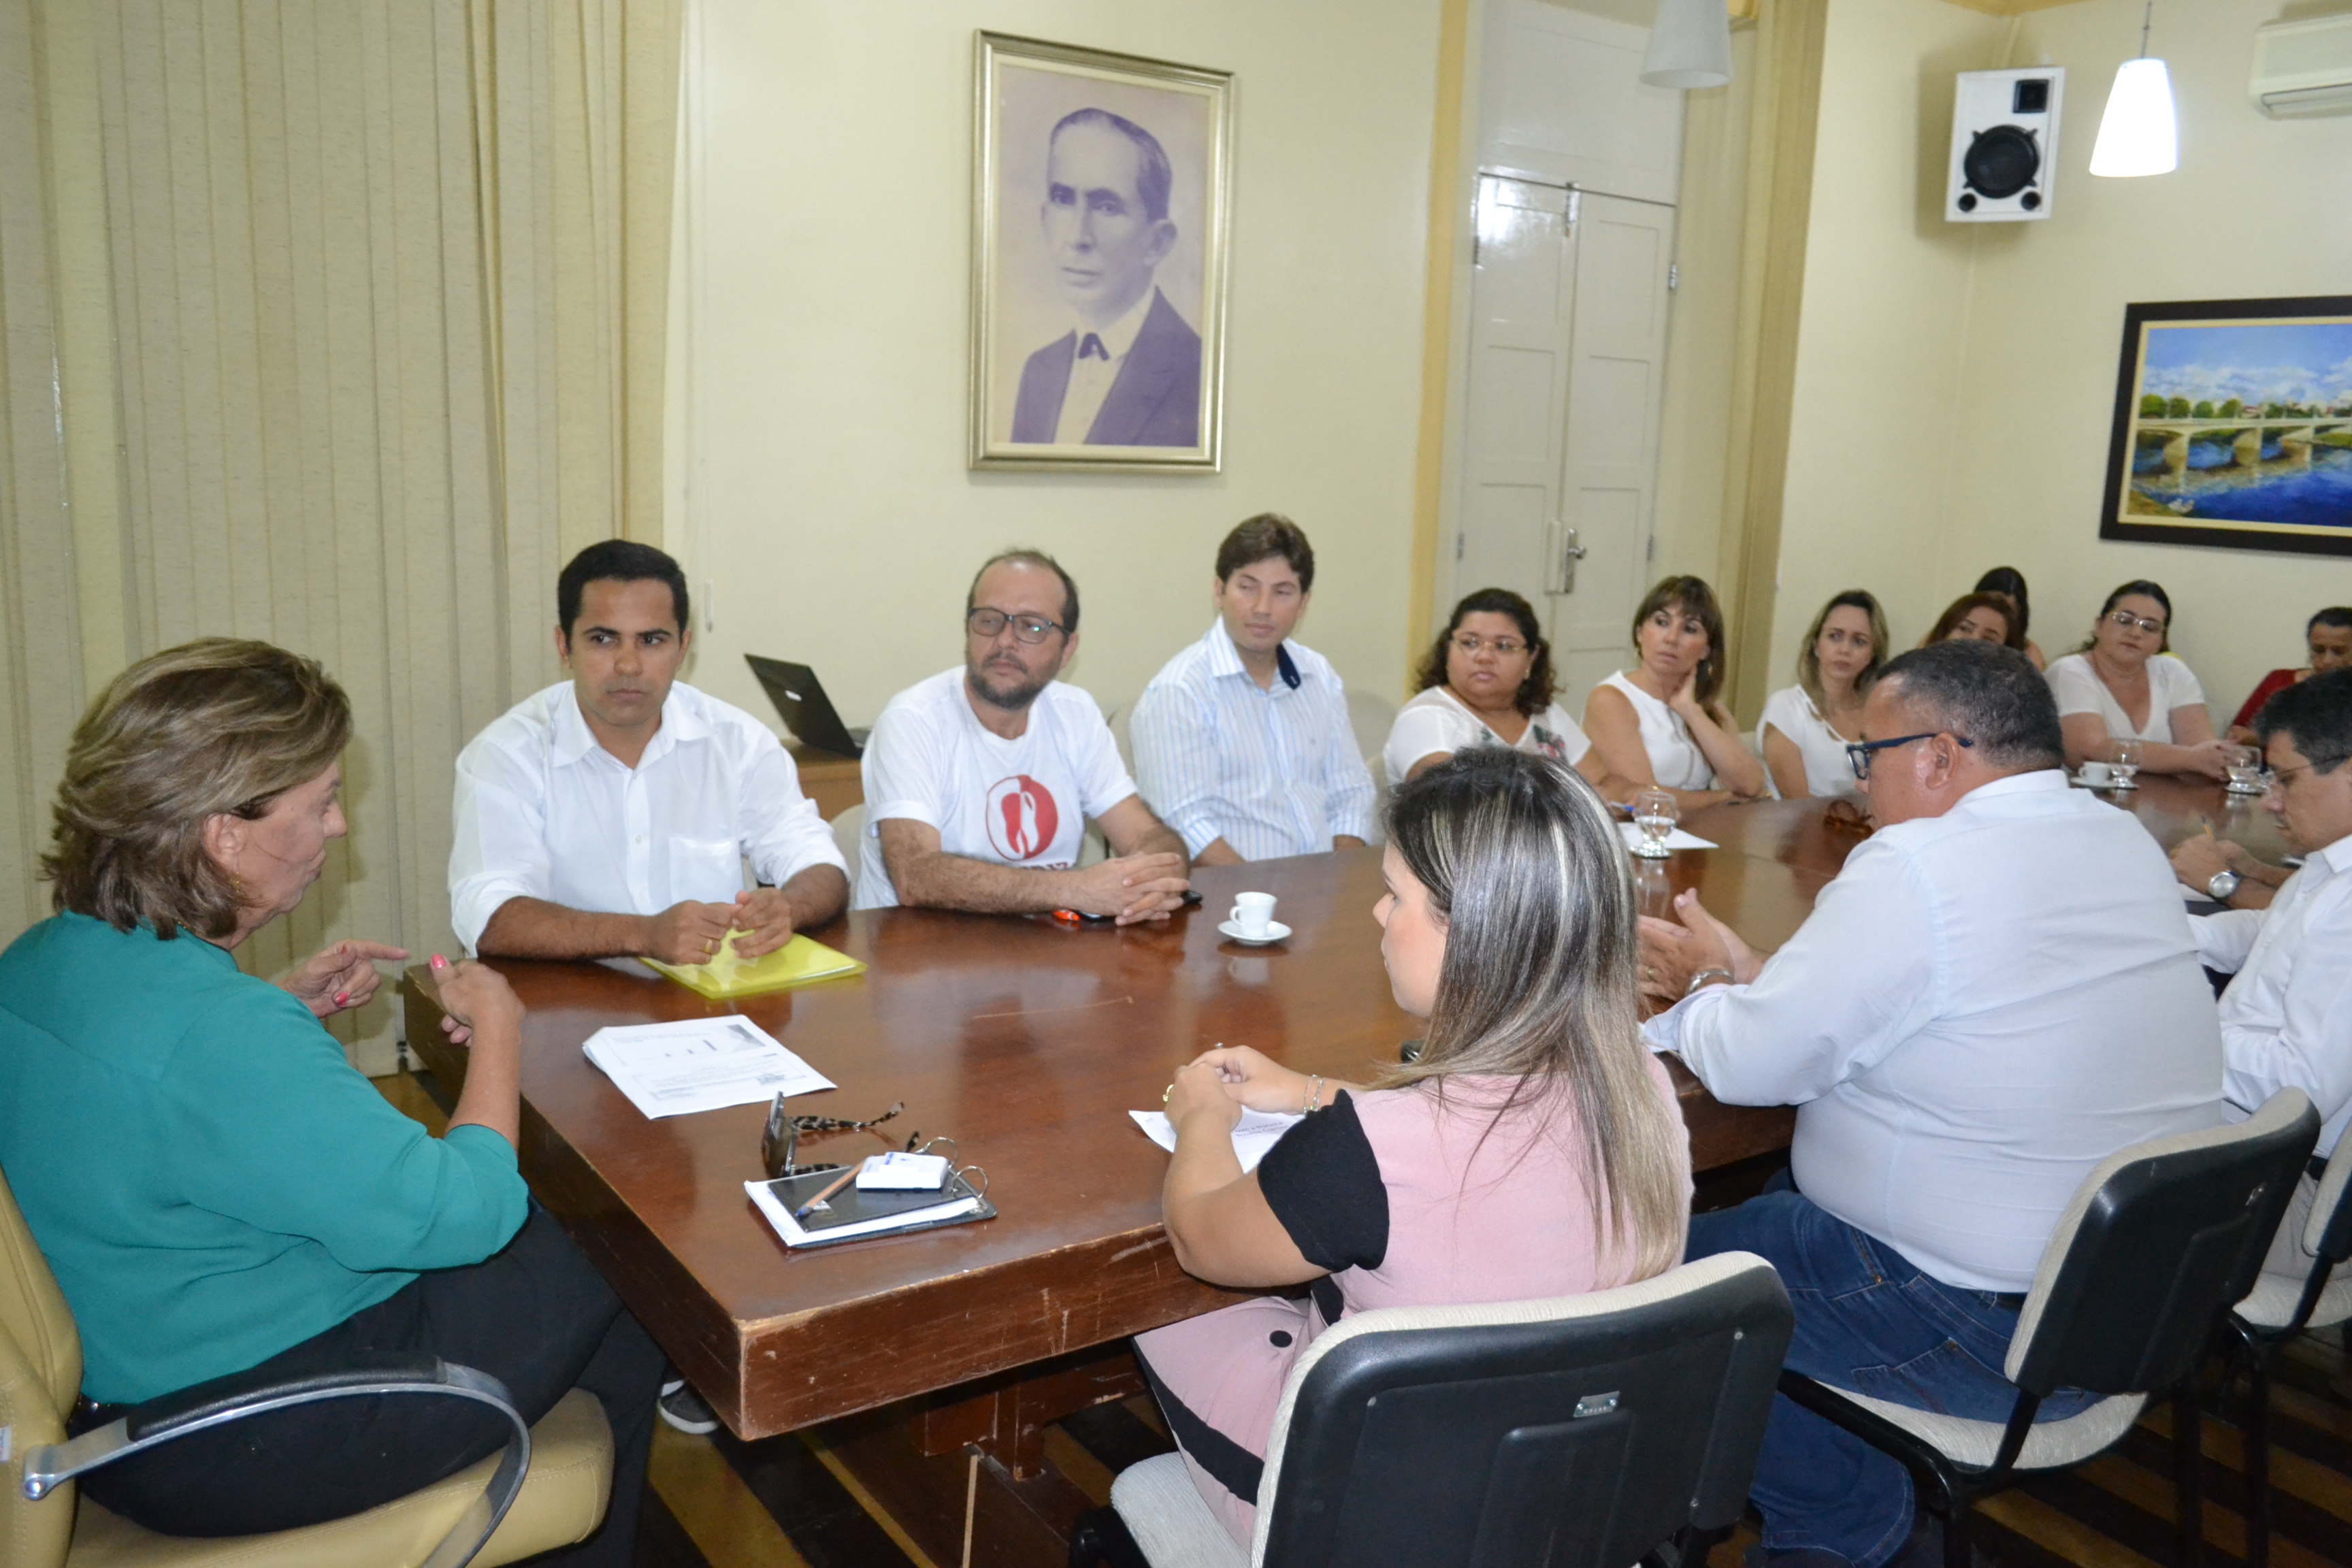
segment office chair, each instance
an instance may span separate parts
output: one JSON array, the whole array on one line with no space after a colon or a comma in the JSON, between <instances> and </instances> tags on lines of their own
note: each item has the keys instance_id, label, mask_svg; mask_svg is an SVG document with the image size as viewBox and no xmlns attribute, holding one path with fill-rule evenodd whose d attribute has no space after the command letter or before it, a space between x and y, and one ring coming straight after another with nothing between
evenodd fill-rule
<instances>
[{"instance_id":1,"label":"office chair","mask_svg":"<svg viewBox=\"0 0 2352 1568\"><path fill-rule=\"evenodd\" d=\"M2197 1404L2187 1387L2223 1310L2247 1294L2320 1130L2317 1114L2301 1090L2286 1089L2242 1124L2133 1145L2107 1159L2085 1179L2046 1247L2006 1358L2005 1373L2019 1392L2007 1422L1963 1420L1841 1390L1790 1372L1781 1374L1781 1393L1903 1461L1919 1480L1919 1501L1943 1518L1946 1568L1968 1568L1971 1504L2021 1479L2020 1472L2065 1468L2100 1455L2127 1434L2150 1397L2172 1392L2185 1456L2199 1452ZM2178 1521L2181 1568L2202 1561L2201 1492L2194 1462L2179 1467ZM2081 1388L2107 1396L2074 1416L2035 1425L2038 1404L2059 1388Z\"/></svg>"},{"instance_id":2,"label":"office chair","mask_svg":"<svg viewBox=\"0 0 2352 1568\"><path fill-rule=\"evenodd\" d=\"M1255 1541L1244 1552L1207 1509L1178 1454L1163 1455L1124 1470L1113 1485L1111 1508L1086 1515L1072 1540L1071 1564L1143 1562L1154 1568L1458 1568L1545 1564L1551 1568L1624 1568L1672 1542L1682 1563L1704 1560L1704 1538L1727 1531L1741 1516L1793 1316L1777 1272L1754 1255L1729 1252L1622 1289L1549 1300L1363 1311L1326 1331L1297 1361L1284 1389L1262 1475Z\"/></svg>"},{"instance_id":3,"label":"office chair","mask_svg":"<svg viewBox=\"0 0 2352 1568\"><path fill-rule=\"evenodd\" d=\"M489 1568L583 1541L601 1523L608 1499L614 1454L610 1431L594 1396L574 1389L534 1426L526 1426L495 1378L428 1358L399 1357L330 1377L262 1385L235 1376L139 1406L121 1419L67 1442L64 1428L81 1381L80 1350L70 1313L5 1183L0 1177L0 1560L12 1568ZM199 1539L158 1536L77 1495L72 1477L191 1433L296 1402L385 1393L470 1400L503 1411L513 1430L505 1451L426 1489L347 1519L272 1534Z\"/></svg>"}]
</instances>

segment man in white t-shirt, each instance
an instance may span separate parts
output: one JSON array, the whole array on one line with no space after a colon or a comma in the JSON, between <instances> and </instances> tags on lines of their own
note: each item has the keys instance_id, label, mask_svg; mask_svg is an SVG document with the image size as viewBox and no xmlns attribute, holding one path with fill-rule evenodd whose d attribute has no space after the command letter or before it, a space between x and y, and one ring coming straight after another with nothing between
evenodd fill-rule
<instances>
[{"instance_id":1,"label":"man in white t-shirt","mask_svg":"<svg viewBox=\"0 0 2352 1568\"><path fill-rule=\"evenodd\" d=\"M839 912L846 899L845 864L776 736L747 713L674 679L691 643L684 574L666 552L634 542L607 540L581 552L559 577L556 647L572 679L528 697L476 737L457 757L449 878L453 929L467 947L485 955L541 958L649 956L677 963L702 963L734 929L738 954L758 958ZM745 889L746 859L761 886Z\"/></svg>"},{"instance_id":2,"label":"man in white t-shirt","mask_svg":"<svg viewBox=\"0 0 2352 1568\"><path fill-rule=\"evenodd\" d=\"M1149 811L1122 766L1108 726L1091 696L1055 679L1076 649L1076 586L1050 555L1024 550L1003 552L983 565L967 595L967 662L898 693L885 709L867 742L862 770L868 817L856 902L859 909L904 905L1021 914L1068 910L1129 922L1167 918L1187 889L1183 841ZM1076 867L1086 823L1097 821L1116 857L1082 869Z\"/></svg>"}]
</instances>

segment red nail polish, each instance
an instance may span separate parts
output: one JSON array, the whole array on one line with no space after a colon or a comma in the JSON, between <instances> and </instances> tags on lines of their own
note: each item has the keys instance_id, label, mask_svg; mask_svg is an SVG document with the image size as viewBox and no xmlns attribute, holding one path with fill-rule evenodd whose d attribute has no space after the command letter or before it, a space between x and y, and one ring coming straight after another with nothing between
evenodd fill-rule
<instances>
[{"instance_id":1,"label":"red nail polish","mask_svg":"<svg viewBox=\"0 0 2352 1568\"><path fill-rule=\"evenodd\" d=\"M336 1005L341 1006L347 1005L350 1000L348 992L338 992L333 998Z\"/></svg>"}]
</instances>

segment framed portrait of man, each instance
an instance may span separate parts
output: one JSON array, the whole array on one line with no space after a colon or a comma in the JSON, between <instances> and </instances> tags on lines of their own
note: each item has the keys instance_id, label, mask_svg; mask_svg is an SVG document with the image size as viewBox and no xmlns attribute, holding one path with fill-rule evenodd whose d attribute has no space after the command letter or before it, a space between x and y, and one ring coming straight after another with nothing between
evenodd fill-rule
<instances>
[{"instance_id":1,"label":"framed portrait of man","mask_svg":"<svg viewBox=\"0 0 2352 1568\"><path fill-rule=\"evenodd\" d=\"M1231 73L984 32L977 35L971 463L976 468L1215 472L1220 463L1222 363L1231 158Z\"/></svg>"}]
</instances>

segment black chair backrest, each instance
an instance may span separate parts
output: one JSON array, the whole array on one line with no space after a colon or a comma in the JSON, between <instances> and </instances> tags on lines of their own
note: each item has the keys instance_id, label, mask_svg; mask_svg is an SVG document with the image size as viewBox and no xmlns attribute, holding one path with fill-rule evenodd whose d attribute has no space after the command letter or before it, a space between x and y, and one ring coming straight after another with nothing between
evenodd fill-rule
<instances>
[{"instance_id":1,"label":"black chair backrest","mask_svg":"<svg viewBox=\"0 0 2352 1568\"><path fill-rule=\"evenodd\" d=\"M1563 1320L1364 1333L1333 1348L1301 1380L1282 1453L1264 1561L1286 1568L1624 1568L1686 1526L1723 1529L1740 1516L1793 1320L1779 1277L1760 1260L1735 1254L1693 1267L1742 1261L1712 1280L1636 1307Z\"/></svg>"},{"instance_id":2,"label":"black chair backrest","mask_svg":"<svg viewBox=\"0 0 2352 1568\"><path fill-rule=\"evenodd\" d=\"M2042 1396L2062 1386L2108 1394L2162 1391L2189 1375L2222 1312L2248 1294L2316 1138L2320 1121L2305 1097L2289 1089L2241 1126L2136 1146L2093 1173L2098 1186L2069 1211L2076 1226L2045 1291L2028 1302L2010 1373L2019 1386Z\"/></svg>"}]
</instances>

